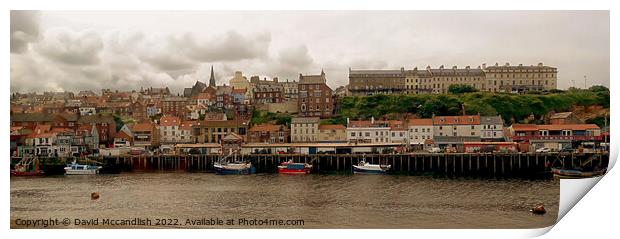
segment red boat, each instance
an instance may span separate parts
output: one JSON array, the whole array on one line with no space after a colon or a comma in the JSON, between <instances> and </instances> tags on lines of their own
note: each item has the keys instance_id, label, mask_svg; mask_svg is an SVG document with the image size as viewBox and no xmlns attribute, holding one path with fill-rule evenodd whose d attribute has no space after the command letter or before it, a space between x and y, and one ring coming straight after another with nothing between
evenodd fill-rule
<instances>
[{"instance_id":1,"label":"red boat","mask_svg":"<svg viewBox=\"0 0 620 239\"><path fill-rule=\"evenodd\" d=\"M14 169L11 170L10 173L11 176L42 176L44 175L44 171L39 169L38 159L28 159L24 157L21 161L16 164L15 163ZM34 168L31 170L29 170L31 164L34 164Z\"/></svg>"},{"instance_id":2,"label":"red boat","mask_svg":"<svg viewBox=\"0 0 620 239\"><path fill-rule=\"evenodd\" d=\"M287 161L289 162L282 162L278 167L278 173L283 174L310 174L312 169L312 165L311 164L303 163L294 163L291 161Z\"/></svg>"}]
</instances>

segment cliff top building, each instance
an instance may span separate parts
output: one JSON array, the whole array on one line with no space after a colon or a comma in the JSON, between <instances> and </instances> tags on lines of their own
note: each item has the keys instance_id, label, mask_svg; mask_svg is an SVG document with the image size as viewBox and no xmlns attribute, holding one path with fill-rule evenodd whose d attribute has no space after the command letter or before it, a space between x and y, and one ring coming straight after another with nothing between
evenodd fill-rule
<instances>
[{"instance_id":1,"label":"cliff top building","mask_svg":"<svg viewBox=\"0 0 620 239\"><path fill-rule=\"evenodd\" d=\"M399 70L352 70L349 67L349 88L348 88L352 95L357 96L380 94L396 94L405 92L405 71L404 67Z\"/></svg>"},{"instance_id":2,"label":"cliff top building","mask_svg":"<svg viewBox=\"0 0 620 239\"><path fill-rule=\"evenodd\" d=\"M244 76L243 75L241 71L236 71L234 77L230 79L229 83L231 87L232 87L235 89L249 89L250 87L250 85L246 77Z\"/></svg>"}]
</instances>

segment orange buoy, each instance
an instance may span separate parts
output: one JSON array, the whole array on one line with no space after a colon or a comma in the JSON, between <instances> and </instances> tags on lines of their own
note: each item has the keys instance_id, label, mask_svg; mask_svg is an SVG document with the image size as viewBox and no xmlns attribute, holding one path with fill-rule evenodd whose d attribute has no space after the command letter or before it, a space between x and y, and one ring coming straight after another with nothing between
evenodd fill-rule
<instances>
[{"instance_id":1,"label":"orange buoy","mask_svg":"<svg viewBox=\"0 0 620 239\"><path fill-rule=\"evenodd\" d=\"M541 215L546 213L546 209L545 209L543 204L540 204L535 207L531 209L530 208L530 212L531 212L535 214L539 214Z\"/></svg>"},{"instance_id":2,"label":"orange buoy","mask_svg":"<svg viewBox=\"0 0 620 239\"><path fill-rule=\"evenodd\" d=\"M100 196L99 193L95 192L92 192L91 195L91 200L95 200L99 199Z\"/></svg>"}]
</instances>

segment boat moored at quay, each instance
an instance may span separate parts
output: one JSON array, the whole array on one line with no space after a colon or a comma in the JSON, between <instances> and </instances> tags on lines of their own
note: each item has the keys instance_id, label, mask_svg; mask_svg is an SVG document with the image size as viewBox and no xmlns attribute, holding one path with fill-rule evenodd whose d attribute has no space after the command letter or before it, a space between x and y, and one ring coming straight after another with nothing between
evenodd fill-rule
<instances>
[{"instance_id":1,"label":"boat moored at quay","mask_svg":"<svg viewBox=\"0 0 620 239\"><path fill-rule=\"evenodd\" d=\"M73 163L67 165L64 169L66 175L92 175L99 174L99 172L102 168L102 166L90 165L85 165L79 164L75 161L71 162Z\"/></svg>"},{"instance_id":2,"label":"boat moored at quay","mask_svg":"<svg viewBox=\"0 0 620 239\"><path fill-rule=\"evenodd\" d=\"M304 163L295 163L291 160L290 160L286 162L282 162L278 167L278 173L281 174L310 174L312 170L312 164Z\"/></svg>"},{"instance_id":3,"label":"boat moored at quay","mask_svg":"<svg viewBox=\"0 0 620 239\"><path fill-rule=\"evenodd\" d=\"M391 165L379 164L372 164L365 161L360 161L357 165L353 165L353 173L356 174L385 174L391 167Z\"/></svg>"},{"instance_id":4,"label":"boat moored at quay","mask_svg":"<svg viewBox=\"0 0 620 239\"><path fill-rule=\"evenodd\" d=\"M256 172L255 168L253 167L251 162L234 162L230 163L226 162L215 162L213 166L215 173L221 175L242 174L251 174Z\"/></svg>"}]
</instances>

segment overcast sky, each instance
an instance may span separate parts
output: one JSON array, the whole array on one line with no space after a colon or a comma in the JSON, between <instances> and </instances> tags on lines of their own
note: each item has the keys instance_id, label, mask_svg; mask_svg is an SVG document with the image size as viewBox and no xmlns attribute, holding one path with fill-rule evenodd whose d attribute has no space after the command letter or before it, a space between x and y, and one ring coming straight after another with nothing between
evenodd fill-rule
<instances>
[{"instance_id":1,"label":"overcast sky","mask_svg":"<svg viewBox=\"0 0 620 239\"><path fill-rule=\"evenodd\" d=\"M174 91L193 85L196 80L208 82L210 66L214 65L217 84L227 84L235 71L242 70L245 76L258 75L262 77L297 80L299 74L318 74L324 68L330 86L334 88L348 83L348 69L394 69L446 65L460 67L511 63L515 64L534 65L540 62L558 68L558 86L563 89L572 86L583 87L585 74L589 85L597 84L609 86L609 11L406 11L384 12L354 11L263 11L129 12L111 12L11 11L11 92L77 90L90 89L99 93L102 87L121 90L168 86Z\"/></svg>"}]
</instances>

